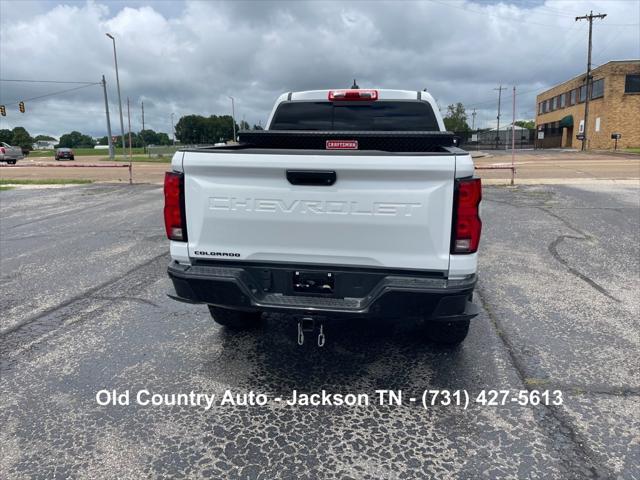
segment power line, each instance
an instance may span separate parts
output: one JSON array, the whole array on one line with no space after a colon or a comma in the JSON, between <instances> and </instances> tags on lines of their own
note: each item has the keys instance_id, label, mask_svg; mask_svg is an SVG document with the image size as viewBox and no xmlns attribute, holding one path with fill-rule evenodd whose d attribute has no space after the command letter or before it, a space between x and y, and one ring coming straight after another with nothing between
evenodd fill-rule
<instances>
[{"instance_id":1,"label":"power line","mask_svg":"<svg viewBox=\"0 0 640 480\"><path fill-rule=\"evenodd\" d=\"M46 94L38 96L10 102L5 103L5 105L13 105L17 104L21 101L25 102L32 101L53 96L62 94L78 90L92 86L101 84L101 81L92 83L72 88Z\"/></svg>"},{"instance_id":2,"label":"power line","mask_svg":"<svg viewBox=\"0 0 640 480\"><path fill-rule=\"evenodd\" d=\"M8 82L31 83L41 83L64 84L77 84L92 85L96 82L91 82L69 81L45 80L36 80L14 79L0 79L0 82Z\"/></svg>"},{"instance_id":3,"label":"power line","mask_svg":"<svg viewBox=\"0 0 640 480\"><path fill-rule=\"evenodd\" d=\"M488 12L479 11L479 10L470 9L465 6L461 6L456 4L449 3L442 0L429 0L434 3L457 9L467 12L469 12L481 15L487 15ZM530 21L526 18L520 19L514 19L511 14L508 18L511 22L515 22L552 28L564 28L564 25L555 25ZM502 14L498 11L492 11L491 13L498 17L507 18L506 16Z\"/></svg>"}]
</instances>

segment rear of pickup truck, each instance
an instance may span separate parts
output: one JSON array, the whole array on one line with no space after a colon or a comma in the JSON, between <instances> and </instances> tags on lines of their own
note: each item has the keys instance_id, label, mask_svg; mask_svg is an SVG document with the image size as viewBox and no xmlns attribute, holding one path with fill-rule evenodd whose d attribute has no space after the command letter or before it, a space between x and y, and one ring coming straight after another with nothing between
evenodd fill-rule
<instances>
[{"instance_id":1,"label":"rear of pickup truck","mask_svg":"<svg viewBox=\"0 0 640 480\"><path fill-rule=\"evenodd\" d=\"M258 321L262 312L289 312L298 320L298 340L325 317L378 316L398 318L421 316L434 340L457 344L466 334L470 319L478 313L471 300L476 279L477 253L481 225L479 217L480 180L473 178L473 164L468 154L455 146L454 136L445 130L429 96L423 92L348 90L350 98L336 98L335 91L305 92L284 96L278 101L265 131L241 132L239 145L187 150L176 153L165 181L165 220L172 258L168 271L178 300L208 304L215 320L230 327L248 327ZM375 98L354 98L355 92L374 92Z\"/></svg>"}]
</instances>

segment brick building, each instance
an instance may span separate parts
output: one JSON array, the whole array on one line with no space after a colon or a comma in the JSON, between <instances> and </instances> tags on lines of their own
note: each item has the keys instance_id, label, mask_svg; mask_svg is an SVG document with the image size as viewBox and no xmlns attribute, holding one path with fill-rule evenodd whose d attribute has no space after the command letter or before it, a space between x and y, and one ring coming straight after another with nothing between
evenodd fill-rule
<instances>
[{"instance_id":1,"label":"brick building","mask_svg":"<svg viewBox=\"0 0 640 480\"><path fill-rule=\"evenodd\" d=\"M611 138L612 133L620 133L622 137L618 142L618 148L640 147L640 59L627 61L611 61L592 70L592 92L589 108L586 149L614 149L614 142ZM560 147L581 148L581 141L576 139L576 135L584 131L584 104L586 96L585 74L583 73L538 95L537 100L536 129L540 132L544 132L544 139L538 140L538 145L543 148Z\"/></svg>"}]
</instances>

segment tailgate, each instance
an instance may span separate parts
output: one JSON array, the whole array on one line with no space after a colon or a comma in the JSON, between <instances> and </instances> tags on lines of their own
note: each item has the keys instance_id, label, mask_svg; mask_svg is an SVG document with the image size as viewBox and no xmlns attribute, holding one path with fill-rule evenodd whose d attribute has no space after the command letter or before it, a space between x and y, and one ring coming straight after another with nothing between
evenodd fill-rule
<instances>
[{"instance_id":1,"label":"tailgate","mask_svg":"<svg viewBox=\"0 0 640 480\"><path fill-rule=\"evenodd\" d=\"M326 264L447 271L449 263L455 160L455 155L294 154L247 153L239 152L185 152L183 161L189 257L196 258ZM325 177L333 171L336 175L335 184L324 186L291 184L287 177L287 171L319 171Z\"/></svg>"}]
</instances>

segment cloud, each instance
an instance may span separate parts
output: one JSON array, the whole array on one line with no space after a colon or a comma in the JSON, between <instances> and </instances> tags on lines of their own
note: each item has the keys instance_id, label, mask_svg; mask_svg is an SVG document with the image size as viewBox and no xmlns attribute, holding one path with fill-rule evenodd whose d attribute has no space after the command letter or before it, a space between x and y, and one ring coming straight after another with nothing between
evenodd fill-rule
<instances>
[{"instance_id":1,"label":"cloud","mask_svg":"<svg viewBox=\"0 0 640 480\"><path fill-rule=\"evenodd\" d=\"M230 114L230 94L236 99L236 116L252 123L265 122L274 100L282 91L346 87L355 76L362 87L429 89L441 106L460 101L479 112L475 124L488 124L496 117L496 86L518 87L518 118L534 118L535 93L585 70L587 23L574 21L575 16L603 9L609 16L594 24L594 65L614 59L640 58L640 0L599 2L584 0L521 2L477 2L461 0L434 0L422 2L241 2L218 3L202 1L172 2L122 1L55 2L51 1L17 2L4 0L0 4L0 77L6 79L67 80L97 82L106 75L114 134L119 128L112 45L105 32L116 36L123 100L132 99L132 129L141 129L140 103L144 100L146 127L169 132L171 114ZM8 116L0 119L0 129L23 125L31 132L57 135L74 129L98 136L106 133L102 88L98 85L32 101L28 99L77 85L14 83L0 82L0 102L8 105ZM27 113L19 115L15 101L26 99ZM510 98L504 104L510 112Z\"/></svg>"}]
</instances>

